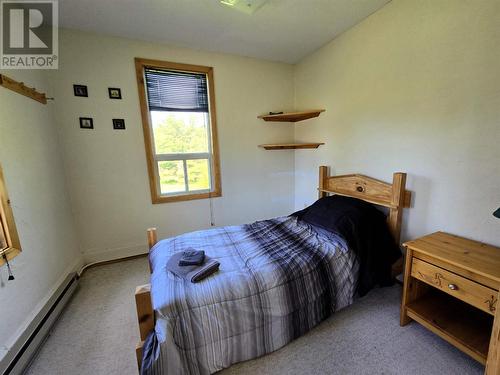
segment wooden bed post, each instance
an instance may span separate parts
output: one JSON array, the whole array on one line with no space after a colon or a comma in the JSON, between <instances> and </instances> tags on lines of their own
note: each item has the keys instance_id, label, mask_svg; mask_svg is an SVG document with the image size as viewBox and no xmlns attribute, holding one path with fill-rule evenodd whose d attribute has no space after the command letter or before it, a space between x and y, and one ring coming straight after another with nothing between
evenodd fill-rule
<instances>
[{"instance_id":1,"label":"wooden bed post","mask_svg":"<svg viewBox=\"0 0 500 375\"><path fill-rule=\"evenodd\" d=\"M148 245L150 250L158 241L157 236L157 229L153 227L154 228L149 228L147 229Z\"/></svg>"},{"instance_id":2,"label":"wooden bed post","mask_svg":"<svg viewBox=\"0 0 500 375\"><path fill-rule=\"evenodd\" d=\"M393 173L392 196L392 202L393 207L390 208L388 223L392 234L395 241L399 247L400 241L400 237L402 217L403 209L405 201L405 193L406 177L406 173Z\"/></svg>"},{"instance_id":3,"label":"wooden bed post","mask_svg":"<svg viewBox=\"0 0 500 375\"><path fill-rule=\"evenodd\" d=\"M139 327L140 340L136 347L136 355L139 372L141 367L144 342L150 332L154 330L155 320L154 311L152 306L151 293L151 285L149 284L136 287L135 294L136 307ZM147 231L148 246L150 251L158 241L156 228L148 228ZM149 262L150 274L152 271L152 266L150 260Z\"/></svg>"},{"instance_id":4,"label":"wooden bed post","mask_svg":"<svg viewBox=\"0 0 500 375\"><path fill-rule=\"evenodd\" d=\"M147 230L147 234L149 251L151 250L154 245L158 242L157 233L157 229L155 228L148 228ZM152 267L150 259L149 261L149 265L150 273L152 273Z\"/></svg>"},{"instance_id":5,"label":"wooden bed post","mask_svg":"<svg viewBox=\"0 0 500 375\"><path fill-rule=\"evenodd\" d=\"M406 202L406 189L405 191L406 179L406 173L393 173L392 194L392 202L393 207L390 208L388 221L388 225L395 242L400 247L401 228L403 208L405 205L405 201L409 207L409 202ZM392 265L391 272L392 277L395 277L403 272L403 257L402 257Z\"/></svg>"},{"instance_id":6,"label":"wooden bed post","mask_svg":"<svg viewBox=\"0 0 500 375\"><path fill-rule=\"evenodd\" d=\"M319 169L319 181L318 188L319 186L318 193L318 198L322 198L327 196L327 192L325 191L328 174L328 167L326 166L320 166Z\"/></svg>"},{"instance_id":7,"label":"wooden bed post","mask_svg":"<svg viewBox=\"0 0 500 375\"><path fill-rule=\"evenodd\" d=\"M152 307L151 296L151 288L150 284L140 286L136 287L135 296L136 305L138 321L139 325L140 341L136 347L136 354L138 366L140 371L142 360L142 353L144 342L148 335L154 328L154 312Z\"/></svg>"}]
</instances>

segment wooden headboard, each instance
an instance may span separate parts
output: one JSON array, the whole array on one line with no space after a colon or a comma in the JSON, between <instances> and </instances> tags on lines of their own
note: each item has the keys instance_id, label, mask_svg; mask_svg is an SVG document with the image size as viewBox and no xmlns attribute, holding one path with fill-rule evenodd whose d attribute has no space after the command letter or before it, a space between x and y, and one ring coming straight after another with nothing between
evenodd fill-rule
<instances>
[{"instance_id":1,"label":"wooden headboard","mask_svg":"<svg viewBox=\"0 0 500 375\"><path fill-rule=\"evenodd\" d=\"M411 192L405 190L406 178L406 173L394 173L392 184L359 174L354 174L335 176L329 176L329 168L326 166L319 166L319 198L327 196L329 193L352 197L389 208L388 225L396 243L400 244L400 238L402 214L402 209L410 207L411 197Z\"/></svg>"}]
</instances>

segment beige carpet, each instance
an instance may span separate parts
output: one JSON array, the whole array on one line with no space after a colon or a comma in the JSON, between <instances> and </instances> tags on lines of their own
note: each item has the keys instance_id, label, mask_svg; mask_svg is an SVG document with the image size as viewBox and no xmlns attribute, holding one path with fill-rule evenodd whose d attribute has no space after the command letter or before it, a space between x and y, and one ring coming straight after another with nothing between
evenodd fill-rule
<instances>
[{"instance_id":1,"label":"beige carpet","mask_svg":"<svg viewBox=\"0 0 500 375\"><path fill-rule=\"evenodd\" d=\"M219 373L220 375L291 374L401 374L483 374L483 367L453 347L415 323L402 328L398 325L400 286L376 289L350 307L339 312L312 331L278 351L264 357L236 365ZM65 374L91 375L102 374L137 374L134 349L138 336L133 293L135 286L148 282L148 268L146 258L91 268L82 277L80 287L30 367L26 374Z\"/></svg>"}]
</instances>

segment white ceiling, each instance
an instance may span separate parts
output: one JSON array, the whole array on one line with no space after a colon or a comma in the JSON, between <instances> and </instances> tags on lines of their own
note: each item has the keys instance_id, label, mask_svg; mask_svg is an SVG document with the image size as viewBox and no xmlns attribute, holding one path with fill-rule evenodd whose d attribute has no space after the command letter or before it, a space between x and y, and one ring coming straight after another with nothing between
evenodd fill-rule
<instances>
[{"instance_id":1,"label":"white ceiling","mask_svg":"<svg viewBox=\"0 0 500 375\"><path fill-rule=\"evenodd\" d=\"M391 0L269 0L252 15L239 12L220 4L219 0L59 0L60 22L61 27L135 39L168 43L195 49L220 52L290 63L295 63L380 8Z\"/></svg>"}]
</instances>

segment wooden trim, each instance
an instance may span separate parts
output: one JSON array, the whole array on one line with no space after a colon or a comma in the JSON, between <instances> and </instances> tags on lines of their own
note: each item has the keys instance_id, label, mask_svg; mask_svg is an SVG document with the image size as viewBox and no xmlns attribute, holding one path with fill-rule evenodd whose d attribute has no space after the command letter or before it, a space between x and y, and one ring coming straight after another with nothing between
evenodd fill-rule
<instances>
[{"instance_id":1,"label":"wooden trim","mask_svg":"<svg viewBox=\"0 0 500 375\"><path fill-rule=\"evenodd\" d=\"M0 259L0 265L5 264L5 260L2 255L5 254L8 260L11 260L22 251L19 238L11 206L11 202L8 195L4 180L3 172L0 165L0 219L5 235L6 235L7 249L0 251L1 258Z\"/></svg>"},{"instance_id":2,"label":"wooden trim","mask_svg":"<svg viewBox=\"0 0 500 375\"><path fill-rule=\"evenodd\" d=\"M43 104L47 104L47 99L45 93L38 92L35 88L31 88L27 86L22 82L19 82L0 73L0 85L8 89L25 96L30 98Z\"/></svg>"},{"instance_id":3,"label":"wooden trim","mask_svg":"<svg viewBox=\"0 0 500 375\"><path fill-rule=\"evenodd\" d=\"M193 193L195 194L190 194L174 196L158 196L153 203L155 204L160 203L179 202L183 201L187 201L201 199L205 199L219 197L222 195L220 193L216 194L217 193Z\"/></svg>"},{"instance_id":4,"label":"wooden trim","mask_svg":"<svg viewBox=\"0 0 500 375\"><path fill-rule=\"evenodd\" d=\"M144 66L142 61L136 58L135 61L136 74L138 87L138 91L142 121L143 125L143 131L146 155L150 187L150 191L152 199L152 203L154 203L158 197L157 186L157 178L155 166L155 162L153 152L153 147L151 131L150 119L146 95L144 76Z\"/></svg>"},{"instance_id":5,"label":"wooden trim","mask_svg":"<svg viewBox=\"0 0 500 375\"><path fill-rule=\"evenodd\" d=\"M135 58L135 65L138 90L142 121L150 188L152 203L154 204L184 201L198 199L204 199L222 196L219 147L217 125L214 80L214 75L212 67L155 60L139 58ZM153 149L153 140L144 79L144 68L153 68L173 70L179 71L203 73L207 75L207 81L209 100L209 106L211 133L212 151L212 162L211 169L213 177L213 192L195 193L191 192L183 195L166 196L161 194L158 190L158 178Z\"/></svg>"},{"instance_id":6,"label":"wooden trim","mask_svg":"<svg viewBox=\"0 0 500 375\"><path fill-rule=\"evenodd\" d=\"M135 58L136 66L138 62L143 68L152 68L165 69L178 71L185 72L189 72L208 73L214 68L206 66L181 63L160 60L140 58Z\"/></svg>"},{"instance_id":7,"label":"wooden trim","mask_svg":"<svg viewBox=\"0 0 500 375\"><path fill-rule=\"evenodd\" d=\"M405 190L406 174L400 172L394 173L392 184L359 174L354 174L335 176L330 176L326 173L323 165L320 169L320 177L319 190L320 196L324 196L329 193L352 197L389 208L390 210L388 221L389 228L396 242L399 244L402 215L402 209L410 206L412 192Z\"/></svg>"},{"instance_id":8,"label":"wooden trim","mask_svg":"<svg viewBox=\"0 0 500 375\"><path fill-rule=\"evenodd\" d=\"M218 197L222 196L220 165L219 144L218 138L217 121L216 113L215 90L213 70L211 66L207 72L208 82L209 106L211 121L211 131L212 153L212 166L213 176L214 190L208 193L207 194L207 198Z\"/></svg>"}]
</instances>

